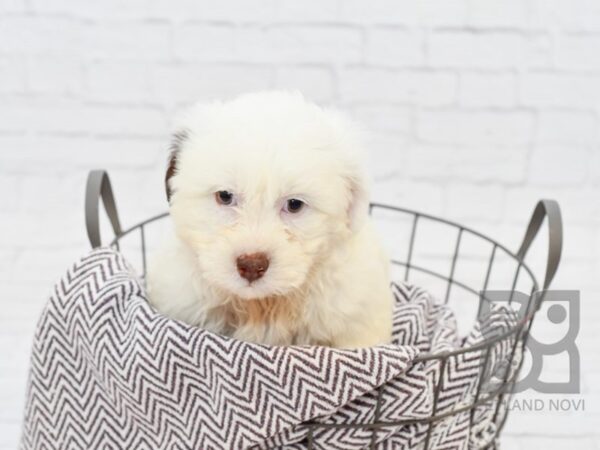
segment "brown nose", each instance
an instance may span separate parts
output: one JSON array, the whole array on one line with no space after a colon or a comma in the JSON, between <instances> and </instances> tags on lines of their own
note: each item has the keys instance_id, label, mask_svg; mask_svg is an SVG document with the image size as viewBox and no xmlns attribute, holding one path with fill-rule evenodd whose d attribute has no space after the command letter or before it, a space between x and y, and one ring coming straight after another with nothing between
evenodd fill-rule
<instances>
[{"instance_id":1,"label":"brown nose","mask_svg":"<svg viewBox=\"0 0 600 450\"><path fill-rule=\"evenodd\" d=\"M268 268L269 266L269 259L265 253L255 253L251 254L240 255L237 259L237 268L240 276L246 279L251 283L256 280L262 277Z\"/></svg>"}]
</instances>

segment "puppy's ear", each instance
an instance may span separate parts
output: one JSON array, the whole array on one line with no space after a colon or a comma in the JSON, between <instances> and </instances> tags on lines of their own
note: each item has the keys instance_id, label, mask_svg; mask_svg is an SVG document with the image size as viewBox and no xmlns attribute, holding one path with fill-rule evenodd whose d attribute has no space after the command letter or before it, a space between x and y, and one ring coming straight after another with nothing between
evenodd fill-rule
<instances>
[{"instance_id":1,"label":"puppy's ear","mask_svg":"<svg viewBox=\"0 0 600 450\"><path fill-rule=\"evenodd\" d=\"M171 142L169 150L170 152L165 178L165 185L167 200L170 202L173 192L170 182L171 178L176 174L178 159L180 155L181 149L184 143L189 138L189 132L186 130L181 130L174 133Z\"/></svg>"},{"instance_id":2,"label":"puppy's ear","mask_svg":"<svg viewBox=\"0 0 600 450\"><path fill-rule=\"evenodd\" d=\"M348 222L350 230L354 232L359 230L363 226L367 219L369 214L369 199L368 188L365 176L361 173L354 173L346 178L349 191L349 200L347 213L348 215Z\"/></svg>"}]
</instances>

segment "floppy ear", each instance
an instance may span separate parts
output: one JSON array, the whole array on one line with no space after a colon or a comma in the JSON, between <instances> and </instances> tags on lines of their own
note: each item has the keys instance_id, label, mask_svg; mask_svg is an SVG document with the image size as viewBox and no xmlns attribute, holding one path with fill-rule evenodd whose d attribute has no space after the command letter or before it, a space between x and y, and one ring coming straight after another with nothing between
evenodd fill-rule
<instances>
[{"instance_id":1,"label":"floppy ear","mask_svg":"<svg viewBox=\"0 0 600 450\"><path fill-rule=\"evenodd\" d=\"M359 230L363 226L367 219L369 214L369 198L367 182L363 174L355 173L347 178L349 192L348 215L348 222L350 230L354 232Z\"/></svg>"},{"instance_id":2,"label":"floppy ear","mask_svg":"<svg viewBox=\"0 0 600 450\"><path fill-rule=\"evenodd\" d=\"M170 185L170 180L176 173L178 158L180 154L183 143L187 140L189 134L187 130L181 130L174 133L172 139L170 146L170 153L169 157L168 164L165 176L165 183L166 195L169 203L173 193L172 188Z\"/></svg>"}]
</instances>

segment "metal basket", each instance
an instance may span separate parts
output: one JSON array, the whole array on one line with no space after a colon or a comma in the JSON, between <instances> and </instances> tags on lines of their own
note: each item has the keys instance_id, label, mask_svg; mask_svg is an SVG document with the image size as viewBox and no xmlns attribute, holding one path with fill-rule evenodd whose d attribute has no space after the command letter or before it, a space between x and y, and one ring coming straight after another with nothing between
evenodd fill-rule
<instances>
[{"instance_id":1,"label":"metal basket","mask_svg":"<svg viewBox=\"0 0 600 450\"><path fill-rule=\"evenodd\" d=\"M449 358L485 351L482 366L486 365L491 351L497 345L509 343L512 349L508 366L512 364L517 348L525 349L533 320L555 275L560 261L562 246L562 220L559 206L555 200L541 200L535 208L518 251L514 252L495 240L467 227L451 221L408 209L375 203L371 204L370 211L373 216L380 212L408 221L408 230L405 235L404 256L394 257L391 262L406 282L417 274L443 283L438 296L448 302L453 290L476 297L472 304L478 315L490 286L490 282L502 258L514 264L509 276L499 288L510 292L509 305L523 280L530 287L525 316L518 324L502 334L491 337L472 347L439 354L421 354L416 362L436 361L443 375ZM422 449L430 450L433 425L455 414L470 413L469 427L473 429L474 414L477 407L486 404L494 405L494 432L479 448L498 449L498 438L507 418L509 408L501 408L502 403L511 397L523 362L521 358L518 369L511 374L507 369L498 389L488 393L482 390L485 367L481 367L476 393L472 403L458 406L449 412L439 413L437 402L443 376L440 376L434 390L432 415L424 419L389 422L379 420L380 394L373 422L365 423L326 424L313 422L302 425L308 427L307 448L313 449L313 437L320 429L343 428L370 430L372 434L371 448L375 448L377 432L386 427L413 424L418 422L428 425ZM161 219L167 217L169 213L162 213L123 230L120 223L108 175L104 170L91 171L87 180L85 212L87 233L92 247L101 247L99 207L99 200L102 200L115 237L107 244L121 251L123 238L139 234L139 243L133 251L141 251L141 264L142 279L146 274L147 229ZM419 234L426 224L434 224L452 233L451 250L447 252L449 267L447 272L416 261ZM456 270L467 238L485 245L489 250L487 256L473 262L482 267L483 279L478 285L461 280ZM547 219L549 235L547 256L543 284L539 284L531 268L524 260L543 223Z\"/></svg>"}]
</instances>

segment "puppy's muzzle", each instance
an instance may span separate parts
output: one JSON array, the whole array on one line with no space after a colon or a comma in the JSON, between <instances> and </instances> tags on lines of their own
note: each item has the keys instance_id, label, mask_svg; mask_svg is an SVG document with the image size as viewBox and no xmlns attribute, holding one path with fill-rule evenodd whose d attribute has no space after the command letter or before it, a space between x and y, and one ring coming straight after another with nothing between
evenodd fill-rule
<instances>
[{"instance_id":1,"label":"puppy's muzzle","mask_svg":"<svg viewBox=\"0 0 600 450\"><path fill-rule=\"evenodd\" d=\"M239 256L236 261L238 273L251 283L256 280L262 277L269 267L269 259L265 253L254 253L252 254L247 254Z\"/></svg>"}]
</instances>

